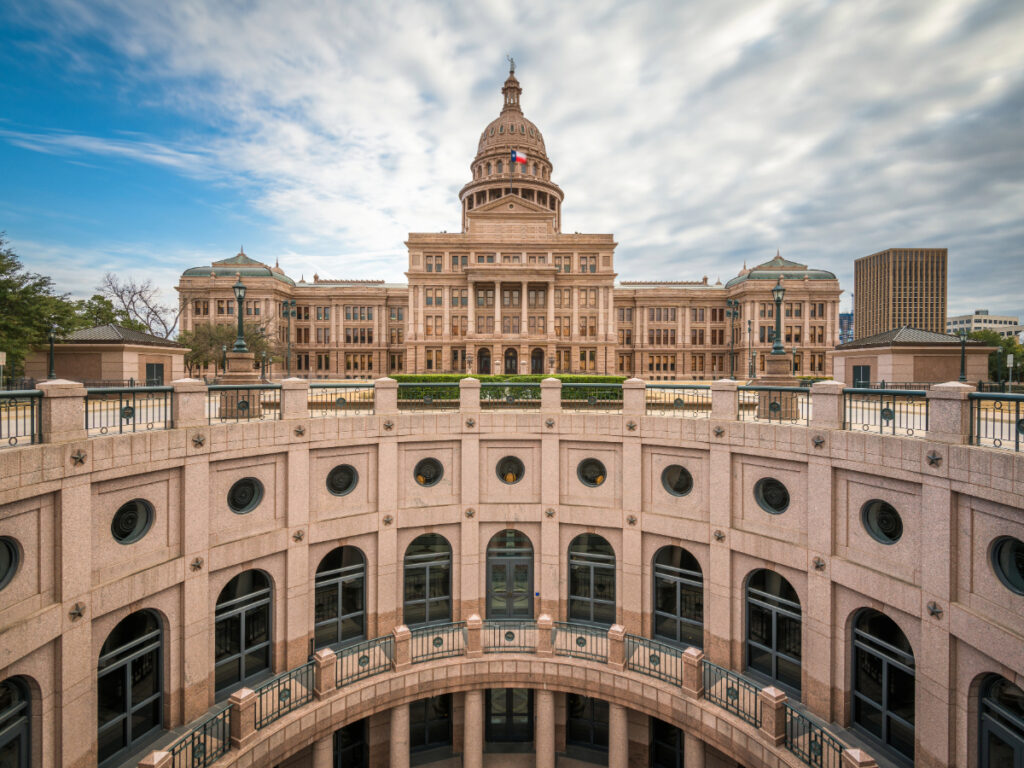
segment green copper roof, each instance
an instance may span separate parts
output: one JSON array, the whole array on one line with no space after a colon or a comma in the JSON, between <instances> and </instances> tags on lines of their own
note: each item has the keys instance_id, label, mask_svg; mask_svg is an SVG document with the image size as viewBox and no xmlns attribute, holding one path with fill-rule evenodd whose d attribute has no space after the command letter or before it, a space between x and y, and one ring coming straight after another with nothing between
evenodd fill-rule
<instances>
[{"instance_id":1,"label":"green copper roof","mask_svg":"<svg viewBox=\"0 0 1024 768\"><path fill-rule=\"evenodd\" d=\"M778 252L774 258L749 270L744 271L726 283L726 288L739 284L748 280L765 280L776 281L782 279L836 280L836 275L826 270L816 269L809 269L806 264L801 264L782 258Z\"/></svg>"},{"instance_id":2,"label":"green copper roof","mask_svg":"<svg viewBox=\"0 0 1024 768\"><path fill-rule=\"evenodd\" d=\"M237 275L248 277L273 278L291 286L295 285L294 281L282 272L250 258L245 252L241 251L232 258L214 262L210 267L195 267L185 270L182 277L207 277L211 275L218 277L233 277Z\"/></svg>"}]
</instances>

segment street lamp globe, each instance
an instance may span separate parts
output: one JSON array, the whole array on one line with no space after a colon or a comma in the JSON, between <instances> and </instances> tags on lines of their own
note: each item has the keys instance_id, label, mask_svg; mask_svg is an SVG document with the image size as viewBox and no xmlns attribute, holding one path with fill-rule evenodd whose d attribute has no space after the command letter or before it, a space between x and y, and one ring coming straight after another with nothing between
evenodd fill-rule
<instances>
[{"instance_id":1,"label":"street lamp globe","mask_svg":"<svg viewBox=\"0 0 1024 768\"><path fill-rule=\"evenodd\" d=\"M773 287L772 292L774 302L777 304L782 302L785 294L785 288L781 284L781 276L780 276L775 287Z\"/></svg>"}]
</instances>

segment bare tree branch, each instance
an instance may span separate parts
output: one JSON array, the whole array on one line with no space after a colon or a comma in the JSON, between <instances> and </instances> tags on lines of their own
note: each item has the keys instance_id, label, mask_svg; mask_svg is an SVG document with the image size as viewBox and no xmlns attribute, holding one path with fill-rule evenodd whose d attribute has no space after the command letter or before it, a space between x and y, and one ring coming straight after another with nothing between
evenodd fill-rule
<instances>
[{"instance_id":1,"label":"bare tree branch","mask_svg":"<svg viewBox=\"0 0 1024 768\"><path fill-rule=\"evenodd\" d=\"M122 280L112 273L106 273L97 290L117 307L124 310L130 317L146 326L151 334L163 338L169 338L175 333L184 304L179 301L177 308L159 303L159 289L148 279L140 282L131 277Z\"/></svg>"}]
</instances>

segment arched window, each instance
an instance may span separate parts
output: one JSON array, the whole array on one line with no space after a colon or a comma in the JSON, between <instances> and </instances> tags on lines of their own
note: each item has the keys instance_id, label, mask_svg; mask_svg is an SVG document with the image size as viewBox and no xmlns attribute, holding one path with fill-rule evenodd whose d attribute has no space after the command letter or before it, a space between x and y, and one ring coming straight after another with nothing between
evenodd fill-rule
<instances>
[{"instance_id":1,"label":"arched window","mask_svg":"<svg viewBox=\"0 0 1024 768\"><path fill-rule=\"evenodd\" d=\"M598 534L585 533L575 537L569 547L568 619L572 621L605 625L611 625L615 620L615 556L611 545Z\"/></svg>"},{"instance_id":2,"label":"arched window","mask_svg":"<svg viewBox=\"0 0 1024 768\"><path fill-rule=\"evenodd\" d=\"M998 768L1002 766L1017 768L1024 765L1024 690L1000 676L991 675L984 681L980 691L979 714L979 768Z\"/></svg>"},{"instance_id":3,"label":"arched window","mask_svg":"<svg viewBox=\"0 0 1024 768\"><path fill-rule=\"evenodd\" d=\"M655 638L679 644L703 648L703 577L699 564L691 553L679 547L667 546L659 549L654 558L654 604L653 633Z\"/></svg>"},{"instance_id":4,"label":"arched window","mask_svg":"<svg viewBox=\"0 0 1024 768\"><path fill-rule=\"evenodd\" d=\"M358 548L350 546L334 548L321 561L316 570L314 610L314 635L316 648L359 641L366 639L365 616L365 559Z\"/></svg>"},{"instance_id":5,"label":"arched window","mask_svg":"<svg viewBox=\"0 0 1024 768\"><path fill-rule=\"evenodd\" d=\"M487 164L487 174L488 176L492 175L492 165L489 161Z\"/></svg>"},{"instance_id":6,"label":"arched window","mask_svg":"<svg viewBox=\"0 0 1024 768\"><path fill-rule=\"evenodd\" d=\"M853 635L852 686L853 723L868 733L895 754L914 760L915 663L912 649L905 635L890 618L875 610L865 609L860 612L855 621Z\"/></svg>"},{"instance_id":7,"label":"arched window","mask_svg":"<svg viewBox=\"0 0 1024 768\"><path fill-rule=\"evenodd\" d=\"M162 728L162 634L157 617L150 611L142 610L127 616L109 633L100 653L97 670L98 758L99 765L115 763L140 747Z\"/></svg>"},{"instance_id":8,"label":"arched window","mask_svg":"<svg viewBox=\"0 0 1024 768\"><path fill-rule=\"evenodd\" d=\"M518 530L506 529L492 537L487 547L487 618L491 620L500 619L533 619L533 548L528 538Z\"/></svg>"},{"instance_id":9,"label":"arched window","mask_svg":"<svg viewBox=\"0 0 1024 768\"><path fill-rule=\"evenodd\" d=\"M30 699L27 685L18 677L12 677L0 682L0 765L12 768L28 768L30 755Z\"/></svg>"},{"instance_id":10,"label":"arched window","mask_svg":"<svg viewBox=\"0 0 1024 768\"><path fill-rule=\"evenodd\" d=\"M746 639L746 662L748 669L760 673L786 689L798 693L801 688L801 640L802 614L798 596L788 581L777 573L766 569L754 571L748 578L746 593L747 632Z\"/></svg>"},{"instance_id":11,"label":"arched window","mask_svg":"<svg viewBox=\"0 0 1024 768\"><path fill-rule=\"evenodd\" d=\"M272 590L268 577L260 570L249 570L235 576L221 591L216 604L215 619L215 690L219 697L240 685L244 685L267 675L271 668L271 610Z\"/></svg>"},{"instance_id":12,"label":"arched window","mask_svg":"<svg viewBox=\"0 0 1024 768\"><path fill-rule=\"evenodd\" d=\"M535 162L532 166L532 174L533 176L537 176L538 167L536 163Z\"/></svg>"},{"instance_id":13,"label":"arched window","mask_svg":"<svg viewBox=\"0 0 1024 768\"><path fill-rule=\"evenodd\" d=\"M416 538L407 548L404 560L404 602L403 607L404 623L409 626L452 621L451 576L452 551L448 541L438 534L425 534Z\"/></svg>"},{"instance_id":14,"label":"arched window","mask_svg":"<svg viewBox=\"0 0 1024 768\"><path fill-rule=\"evenodd\" d=\"M503 172L503 161L498 160L496 166L496 170L499 175Z\"/></svg>"}]
</instances>

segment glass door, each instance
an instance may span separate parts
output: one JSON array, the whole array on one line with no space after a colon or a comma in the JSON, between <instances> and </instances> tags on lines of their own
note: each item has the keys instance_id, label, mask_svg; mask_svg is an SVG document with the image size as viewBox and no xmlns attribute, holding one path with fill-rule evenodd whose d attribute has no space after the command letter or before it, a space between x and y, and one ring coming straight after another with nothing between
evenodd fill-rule
<instances>
[{"instance_id":1,"label":"glass door","mask_svg":"<svg viewBox=\"0 0 1024 768\"><path fill-rule=\"evenodd\" d=\"M508 689L490 689L486 691L485 738L490 743L532 742L534 728L533 713L533 693L531 689L506 688Z\"/></svg>"}]
</instances>

